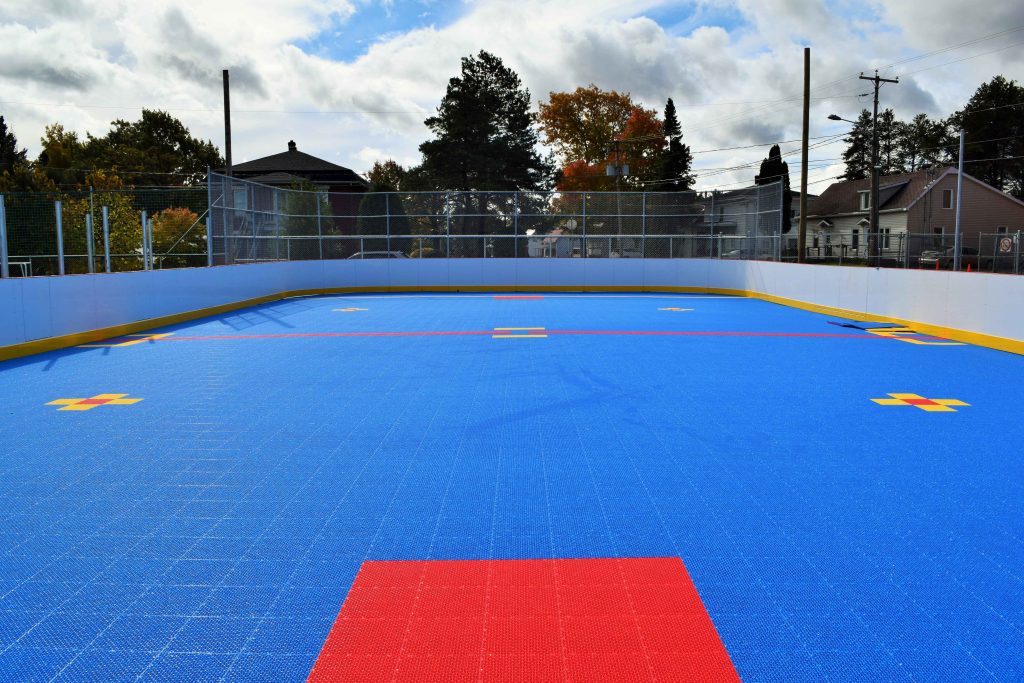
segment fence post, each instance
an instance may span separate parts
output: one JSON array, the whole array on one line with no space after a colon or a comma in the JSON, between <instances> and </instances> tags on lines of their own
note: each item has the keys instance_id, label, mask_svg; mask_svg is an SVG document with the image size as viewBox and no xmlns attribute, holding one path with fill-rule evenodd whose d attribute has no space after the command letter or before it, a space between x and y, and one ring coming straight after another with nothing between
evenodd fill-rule
<instances>
[{"instance_id":1,"label":"fence post","mask_svg":"<svg viewBox=\"0 0 1024 683\"><path fill-rule=\"evenodd\" d=\"M386 223L385 221L386 233L386 248L389 253L390 258L391 244L390 215L390 193L386 192L385 195L385 215Z\"/></svg>"},{"instance_id":2,"label":"fence post","mask_svg":"<svg viewBox=\"0 0 1024 683\"><path fill-rule=\"evenodd\" d=\"M645 191L641 194L642 200L642 231L641 248L642 258L646 258L646 202L647 192Z\"/></svg>"},{"instance_id":3,"label":"fence post","mask_svg":"<svg viewBox=\"0 0 1024 683\"><path fill-rule=\"evenodd\" d=\"M90 206L90 213L86 215L85 225L86 233L88 268L88 273L95 273L94 254L93 229L92 206ZM90 196L90 204L92 200Z\"/></svg>"},{"instance_id":4,"label":"fence post","mask_svg":"<svg viewBox=\"0 0 1024 683\"><path fill-rule=\"evenodd\" d=\"M518 257L518 239L519 233L518 226L518 222L520 206L520 193L516 190L514 197L513 225L514 233L514 250L513 257Z\"/></svg>"},{"instance_id":5,"label":"fence post","mask_svg":"<svg viewBox=\"0 0 1024 683\"><path fill-rule=\"evenodd\" d=\"M213 252L212 227L212 221L211 214L209 212L205 221L207 244L207 266L212 268L214 259Z\"/></svg>"},{"instance_id":6,"label":"fence post","mask_svg":"<svg viewBox=\"0 0 1024 683\"><path fill-rule=\"evenodd\" d=\"M320 195L317 191L316 198L316 212L318 236L319 254L319 259L323 261L323 240L321 219Z\"/></svg>"},{"instance_id":7,"label":"fence post","mask_svg":"<svg viewBox=\"0 0 1024 683\"><path fill-rule=\"evenodd\" d=\"M451 258L450 239L450 218L451 214L450 199L450 193L445 191L445 200L444 204L445 216L445 221L446 239L445 243L446 247L446 258ZM422 257L422 244L421 242L420 256Z\"/></svg>"},{"instance_id":8,"label":"fence post","mask_svg":"<svg viewBox=\"0 0 1024 683\"><path fill-rule=\"evenodd\" d=\"M109 239L109 211L107 206L102 206L102 213L103 235L105 267L105 272L110 273L111 269L110 244Z\"/></svg>"},{"instance_id":9,"label":"fence post","mask_svg":"<svg viewBox=\"0 0 1024 683\"><path fill-rule=\"evenodd\" d=\"M147 213L144 209L141 213L142 245L143 270L149 270L148 248L147 239Z\"/></svg>"},{"instance_id":10,"label":"fence post","mask_svg":"<svg viewBox=\"0 0 1024 683\"><path fill-rule=\"evenodd\" d=\"M0 277L5 278L9 278L8 252L7 241L6 220L4 196L0 193Z\"/></svg>"},{"instance_id":11,"label":"fence post","mask_svg":"<svg viewBox=\"0 0 1024 683\"><path fill-rule=\"evenodd\" d=\"M1018 230L1014 238L1015 251L1014 268L1014 274L1019 274L1020 261L1021 253L1021 232L1022 231Z\"/></svg>"},{"instance_id":12,"label":"fence post","mask_svg":"<svg viewBox=\"0 0 1024 683\"><path fill-rule=\"evenodd\" d=\"M587 195L584 191L582 195L582 255L584 258L588 257L587 240Z\"/></svg>"},{"instance_id":13,"label":"fence post","mask_svg":"<svg viewBox=\"0 0 1024 683\"><path fill-rule=\"evenodd\" d=\"M58 256L58 272L61 276L65 274L64 252L63 243L62 208L61 200L55 201L56 227L57 246Z\"/></svg>"}]
</instances>

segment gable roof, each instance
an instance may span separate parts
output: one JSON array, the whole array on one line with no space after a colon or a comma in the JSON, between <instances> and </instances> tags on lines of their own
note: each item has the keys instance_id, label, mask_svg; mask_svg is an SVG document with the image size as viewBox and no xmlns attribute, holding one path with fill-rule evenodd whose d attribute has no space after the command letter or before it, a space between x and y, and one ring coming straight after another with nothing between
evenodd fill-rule
<instances>
[{"instance_id":1,"label":"gable roof","mask_svg":"<svg viewBox=\"0 0 1024 683\"><path fill-rule=\"evenodd\" d=\"M906 210L936 182L954 169L925 169L909 173L881 177L879 191L879 211ZM868 213L860 208L860 193L871 189L871 178L865 178L860 180L846 181L832 184L817 198L809 200L808 217L816 217L863 213Z\"/></svg>"},{"instance_id":2,"label":"gable roof","mask_svg":"<svg viewBox=\"0 0 1024 683\"><path fill-rule=\"evenodd\" d=\"M299 151L293 141L289 141L287 151L232 166L232 173L238 177L248 178L252 176L286 174L314 180L328 181L334 184L350 184L369 187L369 183L352 170L308 154Z\"/></svg>"}]
</instances>

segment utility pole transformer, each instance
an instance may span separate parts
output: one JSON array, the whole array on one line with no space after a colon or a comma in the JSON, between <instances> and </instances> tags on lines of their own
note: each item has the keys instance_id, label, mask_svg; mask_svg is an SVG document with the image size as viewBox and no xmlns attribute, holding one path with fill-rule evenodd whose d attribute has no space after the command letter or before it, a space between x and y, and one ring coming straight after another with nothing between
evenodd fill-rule
<instances>
[{"instance_id":1,"label":"utility pole transformer","mask_svg":"<svg viewBox=\"0 0 1024 683\"><path fill-rule=\"evenodd\" d=\"M880 182L878 121L879 90L882 83L899 83L898 79L889 79L881 78L876 68L874 77L865 76L862 72L859 79L872 81L874 86L873 111L871 187L870 204L869 251L872 257L873 263L876 267L880 265L879 232L879 209L878 202Z\"/></svg>"},{"instance_id":2,"label":"utility pole transformer","mask_svg":"<svg viewBox=\"0 0 1024 683\"><path fill-rule=\"evenodd\" d=\"M798 249L797 259L800 264L806 261L807 191L808 181L809 110L810 98L810 47L804 47L804 77L802 133L801 182L799 206Z\"/></svg>"}]
</instances>

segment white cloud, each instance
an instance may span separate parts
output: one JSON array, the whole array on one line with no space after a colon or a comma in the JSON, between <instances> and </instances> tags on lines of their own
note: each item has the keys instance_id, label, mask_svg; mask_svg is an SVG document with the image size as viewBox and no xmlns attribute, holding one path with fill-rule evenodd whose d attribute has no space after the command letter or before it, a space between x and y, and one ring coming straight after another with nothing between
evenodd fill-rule
<instances>
[{"instance_id":1,"label":"white cloud","mask_svg":"<svg viewBox=\"0 0 1024 683\"><path fill-rule=\"evenodd\" d=\"M0 107L22 143L36 153L43 126L57 120L76 130L103 133L113 118L138 116L137 110L102 107L137 106L171 109L197 134L222 144L220 69L231 67L234 157L240 160L277 152L292 138L301 149L364 172L377 157L415 163L418 145L429 136L422 120L434 111L462 57L487 48L519 73L536 102L553 90L570 90L590 83L631 93L645 105L661 110L667 97L676 100L687 143L695 150L799 138L802 45L813 45L812 136L843 130L824 119L832 111L851 119L869 100L855 96L870 89L856 73L1024 23L1024 4L996 1L965 24L957 0L933 0L929 3L877 2L867 9L851 0L699 0L682 4L665 0L565 2L561 0L480 0L465 5L464 14L452 23L374 38L365 53L351 61L336 61L299 46L319 36L333 36L357 12L368 11L368 0L302 0L193 2L106 0L7 0L0 9L0 91L5 102ZM977 86L997 73L1024 80L1019 48L904 77L900 85L885 87L883 103L906 117L920 110L942 115L963 104ZM649 17L684 13L687 7L730 11L743 19L739 25L700 27L677 36ZM901 74L1024 39L1020 33L889 69ZM758 162L768 148L698 154L698 167L718 167ZM707 182L740 183L751 179L757 167L708 177ZM840 146L812 150L811 159L838 157ZM823 160L811 179L836 174ZM317 110L349 113L285 114ZM40 103L75 105L54 108Z\"/></svg>"}]
</instances>

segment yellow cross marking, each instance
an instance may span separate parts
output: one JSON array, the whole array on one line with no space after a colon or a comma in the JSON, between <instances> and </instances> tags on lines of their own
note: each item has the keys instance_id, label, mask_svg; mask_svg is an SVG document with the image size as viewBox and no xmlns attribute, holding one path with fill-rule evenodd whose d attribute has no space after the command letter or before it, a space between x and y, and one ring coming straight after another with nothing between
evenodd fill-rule
<instances>
[{"instance_id":1,"label":"yellow cross marking","mask_svg":"<svg viewBox=\"0 0 1024 683\"><path fill-rule=\"evenodd\" d=\"M542 327L497 327L493 329L496 334L492 334L492 339L499 339L522 338L528 339L533 338L548 338L546 334L538 334L546 329ZM515 334L503 334L507 332L518 332ZM519 332L527 332L525 335Z\"/></svg>"},{"instance_id":2,"label":"yellow cross marking","mask_svg":"<svg viewBox=\"0 0 1024 683\"><path fill-rule=\"evenodd\" d=\"M125 398L128 394L99 394L88 398L73 398L57 399L46 404L64 406L58 409L64 411L84 411L93 409L101 405L132 405L144 400L140 398Z\"/></svg>"},{"instance_id":3,"label":"yellow cross marking","mask_svg":"<svg viewBox=\"0 0 1024 683\"><path fill-rule=\"evenodd\" d=\"M668 307L664 308L659 308L658 311L672 311L679 312L692 311L695 309L689 308Z\"/></svg>"},{"instance_id":4,"label":"yellow cross marking","mask_svg":"<svg viewBox=\"0 0 1024 683\"><path fill-rule=\"evenodd\" d=\"M951 346L966 345L960 342L942 341L929 341L909 338L905 338L905 335L919 334L910 328L904 327L893 327L891 328L880 328L864 329L870 333L879 336L896 339L903 342L920 345L947 346Z\"/></svg>"},{"instance_id":5,"label":"yellow cross marking","mask_svg":"<svg viewBox=\"0 0 1024 683\"><path fill-rule=\"evenodd\" d=\"M365 311L369 309L364 308L351 307L347 308L331 309L336 312L350 312Z\"/></svg>"},{"instance_id":6,"label":"yellow cross marking","mask_svg":"<svg viewBox=\"0 0 1024 683\"><path fill-rule=\"evenodd\" d=\"M888 393L889 398L876 398L871 400L877 404L887 406L912 406L928 412L957 412L952 406L960 407L971 406L967 403L956 399L928 399L917 394L909 393Z\"/></svg>"},{"instance_id":7,"label":"yellow cross marking","mask_svg":"<svg viewBox=\"0 0 1024 683\"><path fill-rule=\"evenodd\" d=\"M102 348L125 347L165 338L170 336L174 333L164 333L156 334L148 333L146 334L136 334L124 335L124 337L133 338L128 341L113 343L97 343L80 345L79 348Z\"/></svg>"}]
</instances>

